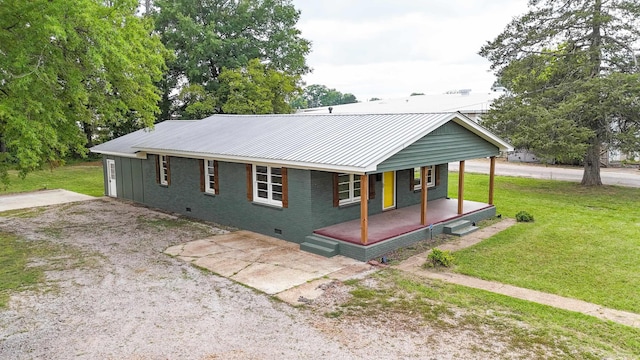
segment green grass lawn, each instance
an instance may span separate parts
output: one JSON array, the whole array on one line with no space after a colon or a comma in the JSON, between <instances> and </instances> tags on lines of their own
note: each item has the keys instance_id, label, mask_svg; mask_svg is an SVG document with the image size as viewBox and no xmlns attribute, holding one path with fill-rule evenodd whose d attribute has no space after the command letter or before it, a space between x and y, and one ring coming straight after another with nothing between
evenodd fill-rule
<instances>
[{"instance_id":1,"label":"green grass lawn","mask_svg":"<svg viewBox=\"0 0 640 360\"><path fill-rule=\"evenodd\" d=\"M9 171L9 184L5 189L0 183L0 194L14 193L47 189L64 189L92 196L100 196L104 195L104 188L102 162L87 162L55 168L51 170L42 170L30 173L23 179L19 177L17 171Z\"/></svg>"},{"instance_id":2,"label":"green grass lawn","mask_svg":"<svg viewBox=\"0 0 640 360\"><path fill-rule=\"evenodd\" d=\"M535 223L520 223L475 246L455 253L458 272L474 276L579 299L612 308L640 313L640 205L640 189L610 186L588 188L568 182L509 177L496 177L495 203L500 214L513 218L518 211L524 210L535 216ZM486 202L488 191L488 175L465 174L465 199ZM449 173L450 198L457 197L457 173Z\"/></svg>"},{"instance_id":3,"label":"green grass lawn","mask_svg":"<svg viewBox=\"0 0 640 360\"><path fill-rule=\"evenodd\" d=\"M44 277L44 273L42 269L37 267L28 266L29 262L34 255L34 247L23 241L19 240L15 235L0 233L0 242L3 246L0 246L0 308L5 307L12 291L24 289L37 284L42 281Z\"/></svg>"},{"instance_id":4,"label":"green grass lawn","mask_svg":"<svg viewBox=\"0 0 640 360\"><path fill-rule=\"evenodd\" d=\"M399 271L386 269L371 276L379 281L374 288L361 280L351 280L344 282L355 288L350 292L354 297L333 312L325 313L326 317L368 317L370 321L377 321L377 315L383 319L421 319L430 326L443 331L456 330L470 331L488 341L499 337L509 348L529 351L525 358L542 359L558 358L587 359L617 358L624 359L638 358L640 354L640 330L608 321L603 321L593 317L485 291L447 283L412 277ZM496 358L496 354L478 354L478 358Z\"/></svg>"}]
</instances>

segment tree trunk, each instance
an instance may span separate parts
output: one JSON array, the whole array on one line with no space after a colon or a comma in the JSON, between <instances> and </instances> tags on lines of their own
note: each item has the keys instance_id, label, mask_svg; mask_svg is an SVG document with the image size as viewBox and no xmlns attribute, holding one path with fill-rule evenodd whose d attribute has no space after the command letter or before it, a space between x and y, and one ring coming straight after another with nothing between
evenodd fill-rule
<instances>
[{"instance_id":1,"label":"tree trunk","mask_svg":"<svg viewBox=\"0 0 640 360\"><path fill-rule=\"evenodd\" d=\"M89 148L93 147L93 126L90 124L86 122L83 123L83 128L86 138L87 142L86 143L86 147Z\"/></svg>"},{"instance_id":2,"label":"tree trunk","mask_svg":"<svg viewBox=\"0 0 640 360\"><path fill-rule=\"evenodd\" d=\"M598 135L591 140L591 144L587 151L585 155L584 162L584 171L582 180L580 185L589 186L600 186L602 185L600 173L600 154L601 146L600 141Z\"/></svg>"}]
</instances>

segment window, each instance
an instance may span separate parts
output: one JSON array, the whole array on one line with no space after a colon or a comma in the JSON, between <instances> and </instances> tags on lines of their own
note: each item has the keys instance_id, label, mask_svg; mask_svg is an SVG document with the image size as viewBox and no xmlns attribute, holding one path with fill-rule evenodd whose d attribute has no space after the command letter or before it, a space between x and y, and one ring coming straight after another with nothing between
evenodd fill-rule
<instances>
[{"instance_id":1,"label":"window","mask_svg":"<svg viewBox=\"0 0 640 360\"><path fill-rule=\"evenodd\" d=\"M259 165L253 165L253 178L254 194L253 201L279 206L283 206L284 189L283 184L283 168Z\"/></svg>"},{"instance_id":2,"label":"window","mask_svg":"<svg viewBox=\"0 0 640 360\"><path fill-rule=\"evenodd\" d=\"M427 166L426 183L427 187L431 187L435 186L434 166ZM421 180L420 167L415 167L413 173L414 173L413 178L414 190L421 190Z\"/></svg>"},{"instance_id":3,"label":"window","mask_svg":"<svg viewBox=\"0 0 640 360\"><path fill-rule=\"evenodd\" d=\"M170 185L170 169L169 156L165 155L156 155L156 182L162 185Z\"/></svg>"},{"instance_id":4,"label":"window","mask_svg":"<svg viewBox=\"0 0 640 360\"><path fill-rule=\"evenodd\" d=\"M202 174L201 183L201 191L212 194L216 194L218 193L217 165L217 161L213 160L205 160L201 162L202 166L203 166L201 176Z\"/></svg>"},{"instance_id":5,"label":"window","mask_svg":"<svg viewBox=\"0 0 640 360\"><path fill-rule=\"evenodd\" d=\"M356 202L360 201L361 191L360 175L351 174L338 174L338 179L337 183L338 191L339 204L342 205Z\"/></svg>"}]
</instances>

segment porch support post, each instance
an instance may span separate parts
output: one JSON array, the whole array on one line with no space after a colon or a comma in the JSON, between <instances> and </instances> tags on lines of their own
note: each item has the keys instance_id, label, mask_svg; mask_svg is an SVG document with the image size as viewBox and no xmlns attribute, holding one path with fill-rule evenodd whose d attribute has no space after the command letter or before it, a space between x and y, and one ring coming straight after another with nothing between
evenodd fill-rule
<instances>
[{"instance_id":1,"label":"porch support post","mask_svg":"<svg viewBox=\"0 0 640 360\"><path fill-rule=\"evenodd\" d=\"M368 240L368 196L369 194L368 175L364 174L360 176L360 202L361 214L360 218L361 236L361 243L366 245Z\"/></svg>"},{"instance_id":2,"label":"porch support post","mask_svg":"<svg viewBox=\"0 0 640 360\"><path fill-rule=\"evenodd\" d=\"M488 203L491 205L495 204L494 203L494 188L495 168L495 163L496 157L491 155L490 160L490 169L489 190L489 196Z\"/></svg>"},{"instance_id":3,"label":"porch support post","mask_svg":"<svg viewBox=\"0 0 640 360\"><path fill-rule=\"evenodd\" d=\"M457 211L458 215L464 214L463 213L464 191L464 176L465 162L463 159L459 164L459 172L458 193L458 207Z\"/></svg>"},{"instance_id":4,"label":"porch support post","mask_svg":"<svg viewBox=\"0 0 640 360\"><path fill-rule=\"evenodd\" d=\"M427 225L427 201L428 197L427 190L428 188L426 183L427 175L427 167L422 166L420 172L421 170L421 225Z\"/></svg>"}]
</instances>

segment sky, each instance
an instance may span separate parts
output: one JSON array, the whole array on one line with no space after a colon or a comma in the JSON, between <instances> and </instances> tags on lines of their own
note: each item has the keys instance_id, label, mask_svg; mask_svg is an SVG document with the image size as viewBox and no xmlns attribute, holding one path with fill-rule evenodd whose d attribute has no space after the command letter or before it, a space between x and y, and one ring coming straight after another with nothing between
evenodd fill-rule
<instances>
[{"instance_id":1,"label":"sky","mask_svg":"<svg viewBox=\"0 0 640 360\"><path fill-rule=\"evenodd\" d=\"M306 61L313 71L302 79L308 84L321 84L344 93L352 93L362 102L374 97L388 99L408 96L412 93L437 94L452 90L471 89L473 93L489 92L495 79L488 61L477 54L483 45L497 36L514 17L526 13L528 0L306 0L292 0L293 5L302 12L298 24L303 37L312 42L312 50Z\"/></svg>"}]
</instances>

